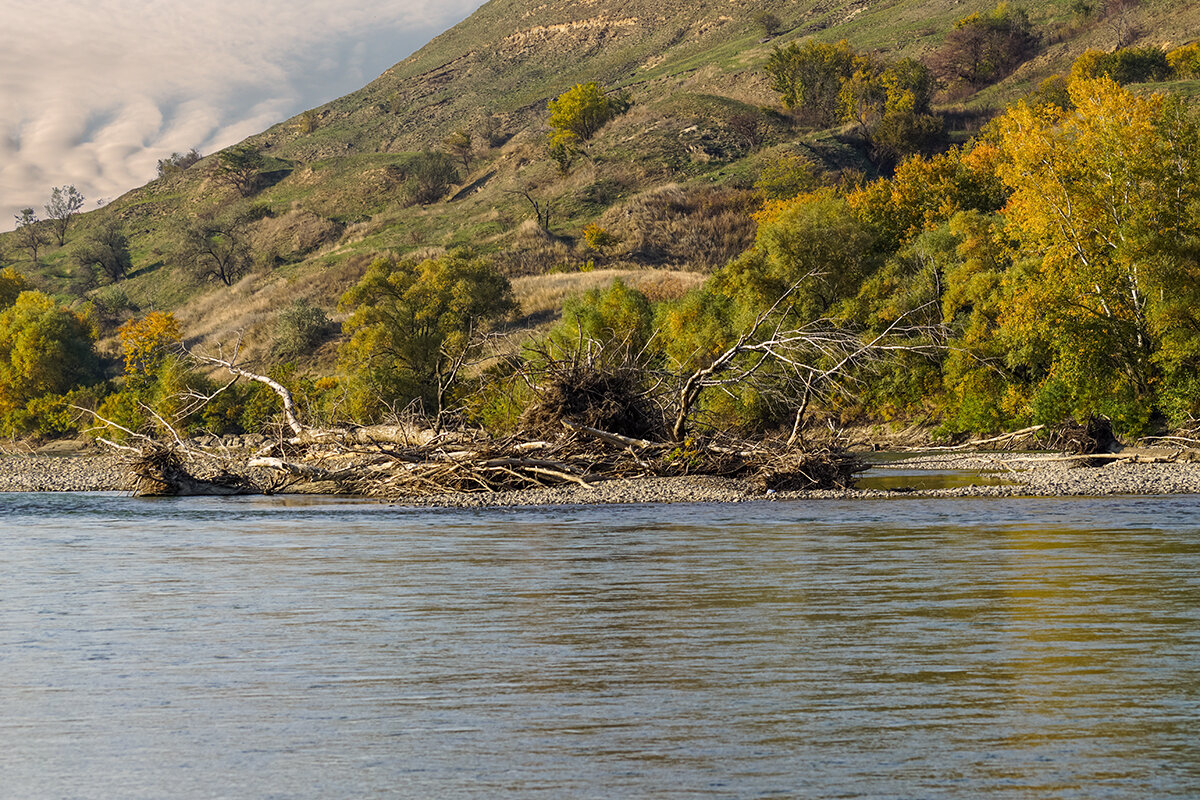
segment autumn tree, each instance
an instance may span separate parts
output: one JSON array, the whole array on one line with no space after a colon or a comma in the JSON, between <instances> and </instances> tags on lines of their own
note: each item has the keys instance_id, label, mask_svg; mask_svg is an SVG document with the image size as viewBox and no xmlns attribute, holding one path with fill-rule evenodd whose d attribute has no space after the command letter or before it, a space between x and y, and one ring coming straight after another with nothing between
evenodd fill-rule
<instances>
[{"instance_id":1,"label":"autumn tree","mask_svg":"<svg viewBox=\"0 0 1200 800\"><path fill-rule=\"evenodd\" d=\"M1160 95L1140 96L1128 92L1110 79L1072 81L1073 111L1019 104L1000 119L999 128L1005 157L999 172L1012 191L1006 214L1028 258L1013 275L1014 297L1002 320L1009 331L1033 337L1045 332L1045 372L1039 390L1040 412L1049 418L1071 413L1109 413L1133 428L1144 423L1158 387L1195 369L1200 362L1200 316L1199 226L1196 213L1200 208L1200 127L1195 116L1178 102Z\"/></svg>"},{"instance_id":2,"label":"autumn tree","mask_svg":"<svg viewBox=\"0 0 1200 800\"><path fill-rule=\"evenodd\" d=\"M0 311L12 305L21 293L31 288L24 276L11 267L5 267L0 273Z\"/></svg>"},{"instance_id":3,"label":"autumn tree","mask_svg":"<svg viewBox=\"0 0 1200 800\"><path fill-rule=\"evenodd\" d=\"M1173 50L1167 53L1168 63L1176 78L1187 79L1200 77L1200 43L1193 42Z\"/></svg>"},{"instance_id":4,"label":"autumn tree","mask_svg":"<svg viewBox=\"0 0 1200 800\"><path fill-rule=\"evenodd\" d=\"M83 206L84 197L72 184L71 186L53 187L48 203L44 206L51 231L55 237L59 246L65 245L68 226Z\"/></svg>"},{"instance_id":5,"label":"autumn tree","mask_svg":"<svg viewBox=\"0 0 1200 800\"><path fill-rule=\"evenodd\" d=\"M608 95L595 81L582 84L577 84L549 102L549 125L552 130L552 142L557 140L582 142L588 140L608 121L628 109L630 100L622 93Z\"/></svg>"},{"instance_id":6,"label":"autumn tree","mask_svg":"<svg viewBox=\"0 0 1200 800\"><path fill-rule=\"evenodd\" d=\"M588 249L602 255L609 249L615 246L620 242L620 238L605 228L596 223L591 223L583 229L583 236L584 242Z\"/></svg>"},{"instance_id":7,"label":"autumn tree","mask_svg":"<svg viewBox=\"0 0 1200 800\"><path fill-rule=\"evenodd\" d=\"M929 69L915 59L904 59L887 65L870 55L855 57L853 75L843 83L839 96L844 120L856 124L871 145L873 156L877 162L889 164L908 154L933 150L943 131L943 119L932 113L930 108L935 82Z\"/></svg>"},{"instance_id":8,"label":"autumn tree","mask_svg":"<svg viewBox=\"0 0 1200 800\"><path fill-rule=\"evenodd\" d=\"M990 12L984 14L976 13L957 21L932 60L935 69L948 81L958 81L975 88L999 81L1034 54L1040 44L1040 39L1023 9L1011 7L1007 2L1001 2Z\"/></svg>"},{"instance_id":9,"label":"autumn tree","mask_svg":"<svg viewBox=\"0 0 1200 800\"><path fill-rule=\"evenodd\" d=\"M80 316L61 306L50 297L37 291L25 291L18 296L13 304L0 311L0 417L6 416L41 396L62 394L74 388L98 380L100 370L88 325Z\"/></svg>"},{"instance_id":10,"label":"autumn tree","mask_svg":"<svg viewBox=\"0 0 1200 800\"><path fill-rule=\"evenodd\" d=\"M177 321L172 313L155 311L140 319L131 319L117 330L124 358L126 379L138 384L152 378L160 369L164 361L181 343L181 332Z\"/></svg>"},{"instance_id":11,"label":"autumn tree","mask_svg":"<svg viewBox=\"0 0 1200 800\"><path fill-rule=\"evenodd\" d=\"M350 374L354 409L361 416L372 416L388 408L418 400L428 409L442 410L465 357L473 350L475 335L517 308L508 280L493 268L488 260L462 248L439 257L420 261L379 258L368 269L364 277L341 298L340 308L349 314L342 328L350 337L340 353L342 367Z\"/></svg>"}]
</instances>

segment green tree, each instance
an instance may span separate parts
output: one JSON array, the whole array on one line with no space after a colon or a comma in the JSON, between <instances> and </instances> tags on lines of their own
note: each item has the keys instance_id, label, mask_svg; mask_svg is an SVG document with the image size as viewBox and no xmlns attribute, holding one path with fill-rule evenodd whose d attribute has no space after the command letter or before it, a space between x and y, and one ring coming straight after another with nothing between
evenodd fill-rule
<instances>
[{"instance_id":1,"label":"green tree","mask_svg":"<svg viewBox=\"0 0 1200 800\"><path fill-rule=\"evenodd\" d=\"M820 182L812 161L795 153L785 152L766 161L760 171L754 187L765 200L772 201L786 200L816 189Z\"/></svg>"},{"instance_id":2,"label":"green tree","mask_svg":"<svg viewBox=\"0 0 1200 800\"><path fill-rule=\"evenodd\" d=\"M732 320L736 328L743 329L760 313L795 285L786 308L801 324L836 313L837 304L856 292L860 283L878 264L874 233L864 224L845 200L829 190L822 190L782 204L762 215L754 247L715 274L711 287L733 300L740 311L738 317Z\"/></svg>"},{"instance_id":3,"label":"green tree","mask_svg":"<svg viewBox=\"0 0 1200 800\"><path fill-rule=\"evenodd\" d=\"M49 201L44 207L51 230L60 246L65 244L67 232L72 219L77 215L84 202L84 197L72 184L71 186L53 187Z\"/></svg>"},{"instance_id":4,"label":"green tree","mask_svg":"<svg viewBox=\"0 0 1200 800\"><path fill-rule=\"evenodd\" d=\"M275 330L275 340L272 350L274 356L283 359L297 358L308 354L328 336L332 322L323 310L303 300L297 300L277 315Z\"/></svg>"},{"instance_id":5,"label":"green tree","mask_svg":"<svg viewBox=\"0 0 1200 800\"><path fill-rule=\"evenodd\" d=\"M168 158L157 160L157 176L161 178L187 169L203 158L197 149L193 148L185 153L173 152Z\"/></svg>"},{"instance_id":6,"label":"green tree","mask_svg":"<svg viewBox=\"0 0 1200 800\"><path fill-rule=\"evenodd\" d=\"M177 258L183 268L199 280L217 280L226 286L231 286L249 272L252 262L246 218L238 215L219 218L195 219L185 224L181 232Z\"/></svg>"},{"instance_id":7,"label":"green tree","mask_svg":"<svg viewBox=\"0 0 1200 800\"><path fill-rule=\"evenodd\" d=\"M110 218L102 222L78 243L73 254L74 261L81 268L89 270L97 270L111 282L116 282L124 278L132 268L132 259L128 241L119 222Z\"/></svg>"},{"instance_id":8,"label":"green tree","mask_svg":"<svg viewBox=\"0 0 1200 800\"><path fill-rule=\"evenodd\" d=\"M475 335L516 309L509 282L487 260L463 248L425 261L378 259L368 269L362 280L341 298L340 308L350 314L342 326L349 339L340 352L342 367L350 377L354 412L361 417L373 416L393 406L419 400L428 408L442 409L447 393L452 390L462 359L473 350Z\"/></svg>"},{"instance_id":9,"label":"green tree","mask_svg":"<svg viewBox=\"0 0 1200 800\"><path fill-rule=\"evenodd\" d=\"M309 109L300 114L297 123L297 129L303 134L310 134L316 131L319 125L320 117L319 112L314 109Z\"/></svg>"},{"instance_id":10,"label":"green tree","mask_svg":"<svg viewBox=\"0 0 1200 800\"><path fill-rule=\"evenodd\" d=\"M51 297L36 291L21 292L13 304L0 312L0 417L5 417L43 395L59 395L98 379L100 370L89 327L81 317L56 303Z\"/></svg>"},{"instance_id":11,"label":"green tree","mask_svg":"<svg viewBox=\"0 0 1200 800\"><path fill-rule=\"evenodd\" d=\"M22 208L19 214L14 215L16 222L16 241L18 247L27 251L29 255L29 260L36 262L41 250L48 242L40 220L32 207Z\"/></svg>"},{"instance_id":12,"label":"green tree","mask_svg":"<svg viewBox=\"0 0 1200 800\"><path fill-rule=\"evenodd\" d=\"M218 179L232 188L242 197L248 197L258 189L265 160L260 151L250 145L244 144L219 152L216 173Z\"/></svg>"},{"instance_id":13,"label":"green tree","mask_svg":"<svg viewBox=\"0 0 1200 800\"><path fill-rule=\"evenodd\" d=\"M645 352L653 333L653 312L649 301L643 293L617 279L604 289L593 289L564 302L562 319L551 333L551 339L564 352L573 352L590 342L599 344L606 349L612 347L620 348L636 358Z\"/></svg>"},{"instance_id":14,"label":"green tree","mask_svg":"<svg viewBox=\"0 0 1200 800\"><path fill-rule=\"evenodd\" d=\"M464 172L469 173L471 164L474 158L474 142L470 131L466 129L459 129L443 140L443 145L446 150L447 155L462 163Z\"/></svg>"},{"instance_id":15,"label":"green tree","mask_svg":"<svg viewBox=\"0 0 1200 800\"><path fill-rule=\"evenodd\" d=\"M793 42L786 47L775 47L768 60L766 70L771 82L771 89L778 92L785 109L801 114L815 125L826 127L836 124L841 116L840 93L843 85L854 73L855 52L846 40L831 44L808 40L802 45Z\"/></svg>"},{"instance_id":16,"label":"green tree","mask_svg":"<svg viewBox=\"0 0 1200 800\"><path fill-rule=\"evenodd\" d=\"M573 137L579 141L587 141L609 120L627 110L630 101L622 94L608 95L595 81L576 85L549 102L550 117L548 123L554 133L551 138Z\"/></svg>"},{"instance_id":17,"label":"green tree","mask_svg":"<svg viewBox=\"0 0 1200 800\"><path fill-rule=\"evenodd\" d=\"M1098 50L1088 50L1076 60L1072 67L1071 74L1072 79L1081 80L1107 77L1120 84L1151 82L1167 80L1172 76L1174 71L1165 51L1157 46L1123 48L1111 53Z\"/></svg>"}]
</instances>

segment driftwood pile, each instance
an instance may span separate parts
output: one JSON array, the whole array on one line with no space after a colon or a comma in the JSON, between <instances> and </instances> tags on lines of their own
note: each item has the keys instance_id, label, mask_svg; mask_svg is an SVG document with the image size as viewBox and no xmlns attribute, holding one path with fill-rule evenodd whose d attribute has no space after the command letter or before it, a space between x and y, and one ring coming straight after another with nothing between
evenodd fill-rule
<instances>
[{"instance_id":1,"label":"driftwood pile","mask_svg":"<svg viewBox=\"0 0 1200 800\"><path fill-rule=\"evenodd\" d=\"M748 490L775 491L850 487L865 464L852 454L834 449L800 451L769 442L746 448L745 443L689 440L684 444L663 443L623 436L562 419L555 437L496 439L459 433L437 437L421 444L412 443L404 436L364 435L363 430L324 434L308 441L279 442L254 453L235 453L181 444L144 446L130 465L138 480L138 493L148 495L271 493L312 493L381 498L395 500L448 493L491 492L572 485L586 487L608 479L704 475L747 479Z\"/></svg>"},{"instance_id":2,"label":"driftwood pile","mask_svg":"<svg viewBox=\"0 0 1200 800\"><path fill-rule=\"evenodd\" d=\"M260 493L259 489L243 476L219 468L215 470L207 469L208 477L196 477L196 468L188 465L185 461L196 460L196 456L173 446L155 443L142 446L128 463L134 494L138 496L168 496L235 495Z\"/></svg>"}]
</instances>

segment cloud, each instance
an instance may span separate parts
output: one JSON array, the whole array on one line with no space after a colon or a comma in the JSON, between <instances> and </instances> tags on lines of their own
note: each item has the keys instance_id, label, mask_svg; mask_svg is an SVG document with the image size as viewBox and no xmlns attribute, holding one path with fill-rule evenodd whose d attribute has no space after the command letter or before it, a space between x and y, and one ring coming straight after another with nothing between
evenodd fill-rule
<instances>
[{"instance_id":1,"label":"cloud","mask_svg":"<svg viewBox=\"0 0 1200 800\"><path fill-rule=\"evenodd\" d=\"M361 87L481 4L483 0L237 0L93 0L86 4L73 0L1 0L7 43L0 51L0 228L10 228L13 213L29 205L40 211L52 186L74 184L89 200L89 209L153 178L157 159L193 148L209 154L304 110Z\"/></svg>"}]
</instances>

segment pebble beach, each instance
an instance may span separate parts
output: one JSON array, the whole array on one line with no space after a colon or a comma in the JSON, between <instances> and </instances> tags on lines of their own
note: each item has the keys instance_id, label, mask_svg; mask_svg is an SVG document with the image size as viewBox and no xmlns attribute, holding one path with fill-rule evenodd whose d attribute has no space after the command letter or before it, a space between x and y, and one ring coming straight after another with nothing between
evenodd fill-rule
<instances>
[{"instance_id":1,"label":"pebble beach","mask_svg":"<svg viewBox=\"0 0 1200 800\"><path fill-rule=\"evenodd\" d=\"M876 477L895 472L905 477L891 480L887 488L758 493L742 480L708 477L621 479L601 481L587 487L573 486L482 494L449 494L397 500L402 505L444 507L501 507L575 504L736 502L807 499L865 499L915 497L1103 496L1110 495L1200 494L1200 463L1109 463L1102 466L1080 466L1078 461L1057 454L985 453L922 455L878 464L865 476ZM70 455L0 455L0 492L128 492L129 479L122 456L94 453ZM933 476L950 473L962 474L963 485L931 489L921 477L923 473Z\"/></svg>"}]
</instances>

